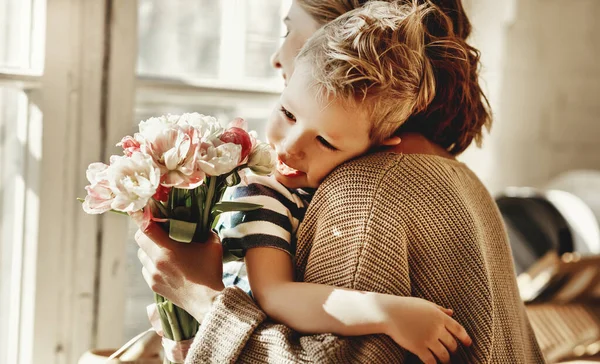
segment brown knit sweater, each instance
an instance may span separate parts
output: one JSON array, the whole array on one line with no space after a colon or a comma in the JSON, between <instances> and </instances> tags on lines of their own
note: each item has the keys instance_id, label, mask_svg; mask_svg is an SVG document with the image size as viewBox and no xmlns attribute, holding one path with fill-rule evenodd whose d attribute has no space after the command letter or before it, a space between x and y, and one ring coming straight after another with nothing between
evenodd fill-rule
<instances>
[{"instance_id":1,"label":"brown knit sweater","mask_svg":"<svg viewBox=\"0 0 600 364\"><path fill-rule=\"evenodd\" d=\"M456 319L463 324L475 342L470 349L461 348L453 358L456 363L542 363L543 359L518 294L512 260L505 230L495 203L477 177L462 163L435 156L380 153L360 158L336 169L323 183L314 197L299 231L296 266L299 280L361 290L420 297L454 309ZM304 362L327 363L363 363L420 362L417 358L399 347L385 335L342 337L329 334L303 335L267 319L263 311L241 290L231 287L219 295L203 322L185 363L289 363Z\"/></svg>"}]
</instances>

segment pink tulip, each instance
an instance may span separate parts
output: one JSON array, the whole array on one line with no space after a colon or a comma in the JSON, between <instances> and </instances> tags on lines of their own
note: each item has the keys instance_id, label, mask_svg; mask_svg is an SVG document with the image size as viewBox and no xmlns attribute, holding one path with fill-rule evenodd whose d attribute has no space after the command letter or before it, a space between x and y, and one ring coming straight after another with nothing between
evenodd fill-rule
<instances>
[{"instance_id":1,"label":"pink tulip","mask_svg":"<svg viewBox=\"0 0 600 364\"><path fill-rule=\"evenodd\" d=\"M230 172L235 168L236 168L240 160L241 146L233 143L223 143L215 147L212 143L205 142L201 144L197 150L194 158L197 169L210 176L219 176Z\"/></svg>"},{"instance_id":2,"label":"pink tulip","mask_svg":"<svg viewBox=\"0 0 600 364\"><path fill-rule=\"evenodd\" d=\"M145 142L142 148L142 152L152 157L152 158L161 171L163 186L189 189L190 188L195 188L203 182L205 175L201 170L196 169L194 157L200 141L197 129L189 125L160 125L160 128L156 128L145 131L146 135L144 135Z\"/></svg>"},{"instance_id":3,"label":"pink tulip","mask_svg":"<svg viewBox=\"0 0 600 364\"><path fill-rule=\"evenodd\" d=\"M85 212L89 214L100 214L110 210L112 202L114 201L115 196L111 189L107 176L107 170L109 166L103 163L93 163L88 166L86 175L90 185L86 186L85 188L88 193L82 206Z\"/></svg>"},{"instance_id":4,"label":"pink tulip","mask_svg":"<svg viewBox=\"0 0 600 364\"><path fill-rule=\"evenodd\" d=\"M162 185L159 185L158 190L157 188L156 192L153 197L155 200L164 202L168 201L169 194L171 189L170 187L166 187Z\"/></svg>"},{"instance_id":5,"label":"pink tulip","mask_svg":"<svg viewBox=\"0 0 600 364\"><path fill-rule=\"evenodd\" d=\"M112 209L124 212L132 212L141 210L155 193L160 183L160 169L156 166L151 157L140 152L133 153L131 157L123 156L111 156L111 164L107 171L111 189L115 195L115 198L111 205Z\"/></svg>"},{"instance_id":6,"label":"pink tulip","mask_svg":"<svg viewBox=\"0 0 600 364\"><path fill-rule=\"evenodd\" d=\"M133 137L129 136L125 136L117 145L122 147L126 156L130 156L135 152L139 152L141 147L140 142Z\"/></svg>"},{"instance_id":7,"label":"pink tulip","mask_svg":"<svg viewBox=\"0 0 600 364\"><path fill-rule=\"evenodd\" d=\"M237 117L230 122L228 126L230 128L234 127L246 130L248 129L248 123L242 118Z\"/></svg>"},{"instance_id":8,"label":"pink tulip","mask_svg":"<svg viewBox=\"0 0 600 364\"><path fill-rule=\"evenodd\" d=\"M236 144L241 146L241 153L239 163L243 162L250 153L252 149L252 140L250 136L244 129L237 127L231 127L224 131L220 138L221 141L225 143L231 143Z\"/></svg>"}]
</instances>

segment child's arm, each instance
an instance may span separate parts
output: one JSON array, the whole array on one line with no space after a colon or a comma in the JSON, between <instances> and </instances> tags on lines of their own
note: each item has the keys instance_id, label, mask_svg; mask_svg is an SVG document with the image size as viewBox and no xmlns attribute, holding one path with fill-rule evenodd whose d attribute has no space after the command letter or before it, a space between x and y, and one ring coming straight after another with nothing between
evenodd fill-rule
<instances>
[{"instance_id":1,"label":"child's arm","mask_svg":"<svg viewBox=\"0 0 600 364\"><path fill-rule=\"evenodd\" d=\"M249 281L255 299L268 316L300 332L307 333L333 333L345 336L353 336L375 334L387 334L401 346L422 358L429 356L431 350L443 363L457 347L456 337L465 345L470 345L471 341L464 328L449 316L451 312L432 303L415 297L405 297L357 291L312 283L294 282L292 262L288 254L278 249L266 248L254 248L248 250L245 257Z\"/></svg>"}]
</instances>

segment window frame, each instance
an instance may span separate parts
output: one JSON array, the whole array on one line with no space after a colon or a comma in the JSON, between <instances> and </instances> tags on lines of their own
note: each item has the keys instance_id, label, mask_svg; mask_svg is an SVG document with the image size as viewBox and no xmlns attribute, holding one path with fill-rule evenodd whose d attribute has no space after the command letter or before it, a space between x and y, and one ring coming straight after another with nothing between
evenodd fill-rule
<instances>
[{"instance_id":1,"label":"window frame","mask_svg":"<svg viewBox=\"0 0 600 364\"><path fill-rule=\"evenodd\" d=\"M28 166L24 178L28 193L23 205L21 240L14 243L22 252L18 273L20 296L17 312L13 352L10 359L18 363L75 363L81 354L90 348L120 346L124 340L121 336L125 296L122 284L124 277L124 261L123 242L127 236L127 220L109 216L89 216L83 213L75 198L85 193L83 187L87 184L84 171L90 162L102 160L116 151L113 140L127 133L133 110L135 83L135 59L137 2L107 0L82 2L77 0L48 0L44 3L46 24L43 73L37 74L4 68L0 74L0 85L27 92L31 103L37 104L43 116L43 124L29 126L27 149L36 148L42 153L37 165ZM32 51L31 58L40 57Z\"/></svg>"}]
</instances>

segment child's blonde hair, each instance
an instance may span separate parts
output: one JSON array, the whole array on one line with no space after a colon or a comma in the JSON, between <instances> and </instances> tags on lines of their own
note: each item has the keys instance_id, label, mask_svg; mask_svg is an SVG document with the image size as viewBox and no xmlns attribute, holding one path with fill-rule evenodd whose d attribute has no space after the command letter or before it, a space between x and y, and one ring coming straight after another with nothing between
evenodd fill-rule
<instances>
[{"instance_id":1,"label":"child's blonde hair","mask_svg":"<svg viewBox=\"0 0 600 364\"><path fill-rule=\"evenodd\" d=\"M297 0L297 2L319 25L324 25L332 21L341 15L352 10L359 8L370 0ZM462 0L418 0L419 3L425 3L430 2L440 8L452 20L455 33L465 40L471 34L471 25L462 4ZM413 0L401 0L406 4ZM393 2L399 0L384 0L388 2Z\"/></svg>"},{"instance_id":2,"label":"child's blonde hair","mask_svg":"<svg viewBox=\"0 0 600 364\"><path fill-rule=\"evenodd\" d=\"M440 144L454 154L460 153L474 139L480 139L481 127L490 123L486 100L479 88L477 77L478 53L464 41L463 35L455 34L452 20L436 6L427 1L368 1L363 6L343 14L323 27L308 41L297 58L297 62L310 62L318 89L323 95L366 107L373 124L371 135L373 142L379 142L395 133L411 117L411 123L415 115L428 115L428 107L436 97L436 81L444 81L442 95L446 102L439 104L455 103L459 97L464 103L475 106L462 110L462 106L456 105L464 116L463 120L454 120L457 115L448 111L449 124L444 120L430 120L418 123L423 127L431 122L431 130L411 130L422 133L436 143L439 132L447 133L452 142L446 144L442 135ZM455 75L452 80L446 78L446 73ZM460 129L458 137L454 135L454 129ZM453 89L448 96L447 86Z\"/></svg>"}]
</instances>

